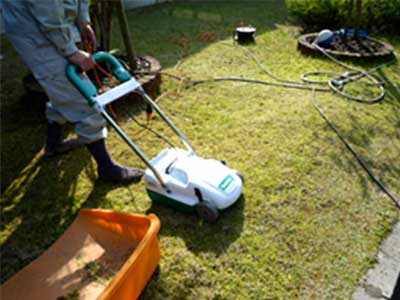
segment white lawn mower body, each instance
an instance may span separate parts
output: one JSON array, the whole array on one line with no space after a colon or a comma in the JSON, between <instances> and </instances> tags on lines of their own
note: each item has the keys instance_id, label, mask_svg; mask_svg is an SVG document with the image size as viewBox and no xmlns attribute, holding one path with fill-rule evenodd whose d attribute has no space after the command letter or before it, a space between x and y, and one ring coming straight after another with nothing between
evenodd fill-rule
<instances>
[{"instance_id":1,"label":"white lawn mower body","mask_svg":"<svg viewBox=\"0 0 400 300\"><path fill-rule=\"evenodd\" d=\"M221 211L229 207L239 199L242 193L243 187L243 180L241 176L238 172L227 167L223 162L212 159L205 159L185 150L178 148L168 148L163 151L150 162L163 178L165 183L168 188L166 189L161 186L151 169L146 170L144 175L145 185L149 195L154 202L168 205L183 211L191 212L198 210L198 205L209 206L211 210Z\"/></svg>"}]
</instances>

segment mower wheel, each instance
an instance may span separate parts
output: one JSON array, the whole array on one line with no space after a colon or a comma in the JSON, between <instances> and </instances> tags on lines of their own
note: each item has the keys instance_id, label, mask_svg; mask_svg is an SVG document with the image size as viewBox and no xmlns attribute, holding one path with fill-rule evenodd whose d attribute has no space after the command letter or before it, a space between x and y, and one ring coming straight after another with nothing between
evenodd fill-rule
<instances>
[{"instance_id":1,"label":"mower wheel","mask_svg":"<svg viewBox=\"0 0 400 300\"><path fill-rule=\"evenodd\" d=\"M198 216L204 220L210 223L214 223L218 218L219 217L219 213L217 209L213 204L206 200L203 200L196 205L196 211Z\"/></svg>"}]
</instances>

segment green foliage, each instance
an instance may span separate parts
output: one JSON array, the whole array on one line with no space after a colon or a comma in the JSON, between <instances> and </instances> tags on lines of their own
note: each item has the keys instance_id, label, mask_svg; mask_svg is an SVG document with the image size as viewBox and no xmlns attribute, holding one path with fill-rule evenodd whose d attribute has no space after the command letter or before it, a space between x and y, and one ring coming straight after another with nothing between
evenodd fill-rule
<instances>
[{"instance_id":1,"label":"green foliage","mask_svg":"<svg viewBox=\"0 0 400 300\"><path fill-rule=\"evenodd\" d=\"M315 26L319 28L326 27L330 27L326 24L334 24L338 22L338 10L337 6L333 5L334 0L322 0L318 1L312 0L287 0L288 9L292 16L303 24L307 26Z\"/></svg>"},{"instance_id":2,"label":"green foliage","mask_svg":"<svg viewBox=\"0 0 400 300\"><path fill-rule=\"evenodd\" d=\"M88 280L95 281L102 277L105 272L104 267L99 263L95 261L91 261L84 266L84 270L86 271L86 276Z\"/></svg>"},{"instance_id":3,"label":"green foliage","mask_svg":"<svg viewBox=\"0 0 400 300\"><path fill-rule=\"evenodd\" d=\"M353 5L353 13L351 13L351 0L286 0L288 9L291 16L294 21L298 22L307 29L312 30L319 30L323 28L337 29L346 26L353 27L354 23L355 5ZM400 26L400 0L363 0L361 24L363 28L373 32L381 31L395 32Z\"/></svg>"},{"instance_id":4,"label":"green foliage","mask_svg":"<svg viewBox=\"0 0 400 300\"><path fill-rule=\"evenodd\" d=\"M72 292L62 296L58 297L57 300L79 300L80 296L80 294L79 290L76 290L72 291Z\"/></svg>"}]
</instances>

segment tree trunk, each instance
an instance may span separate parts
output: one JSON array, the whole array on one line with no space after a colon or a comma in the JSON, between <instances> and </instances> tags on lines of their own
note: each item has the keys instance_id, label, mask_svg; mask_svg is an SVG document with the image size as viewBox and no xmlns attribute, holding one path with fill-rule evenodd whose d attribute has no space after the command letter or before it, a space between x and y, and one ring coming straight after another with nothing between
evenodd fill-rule
<instances>
[{"instance_id":1,"label":"tree trunk","mask_svg":"<svg viewBox=\"0 0 400 300\"><path fill-rule=\"evenodd\" d=\"M128 23L125 11L123 0L119 0L116 4L117 8L116 7L119 20L121 32L124 41L126 53L127 51L128 61L132 70L136 70L137 66L135 56L136 58L135 52L133 48L132 41L128 25Z\"/></svg>"},{"instance_id":2,"label":"tree trunk","mask_svg":"<svg viewBox=\"0 0 400 300\"><path fill-rule=\"evenodd\" d=\"M110 51L112 46L111 44L113 12L115 11L119 20L120 30L130 66L134 71L137 67L136 65L135 52L133 46L126 15L123 0L95 0L91 2L91 17L96 29L95 30L99 38L101 50Z\"/></svg>"},{"instance_id":3,"label":"tree trunk","mask_svg":"<svg viewBox=\"0 0 400 300\"><path fill-rule=\"evenodd\" d=\"M347 19L345 22L344 35L344 39L345 43L347 42L348 38L348 30L351 26L351 21L353 18L354 4L354 0L349 0L347 6Z\"/></svg>"},{"instance_id":4,"label":"tree trunk","mask_svg":"<svg viewBox=\"0 0 400 300\"><path fill-rule=\"evenodd\" d=\"M95 31L98 38L100 49L104 51L109 51L111 47L111 41L112 21L113 3L103 0L96 0L98 1L93 1L90 7L90 13L92 22L94 26Z\"/></svg>"},{"instance_id":5,"label":"tree trunk","mask_svg":"<svg viewBox=\"0 0 400 300\"><path fill-rule=\"evenodd\" d=\"M356 40L359 40L359 36L361 20L362 12L362 0L356 0L356 10L354 30L354 36Z\"/></svg>"}]
</instances>

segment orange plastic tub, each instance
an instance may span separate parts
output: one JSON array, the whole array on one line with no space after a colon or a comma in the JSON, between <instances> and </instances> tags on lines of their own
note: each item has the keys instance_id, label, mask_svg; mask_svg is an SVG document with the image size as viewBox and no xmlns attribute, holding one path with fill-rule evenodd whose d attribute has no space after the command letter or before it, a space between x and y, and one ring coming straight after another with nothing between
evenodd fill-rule
<instances>
[{"instance_id":1,"label":"orange plastic tub","mask_svg":"<svg viewBox=\"0 0 400 300\"><path fill-rule=\"evenodd\" d=\"M72 224L58 240L38 258L7 281L1 287L1 299L6 300L79 300L133 300L138 298L159 264L160 256L159 240L157 236L160 226L159 220L154 214L147 215L132 214L96 209L81 210L78 216Z\"/></svg>"}]
</instances>

